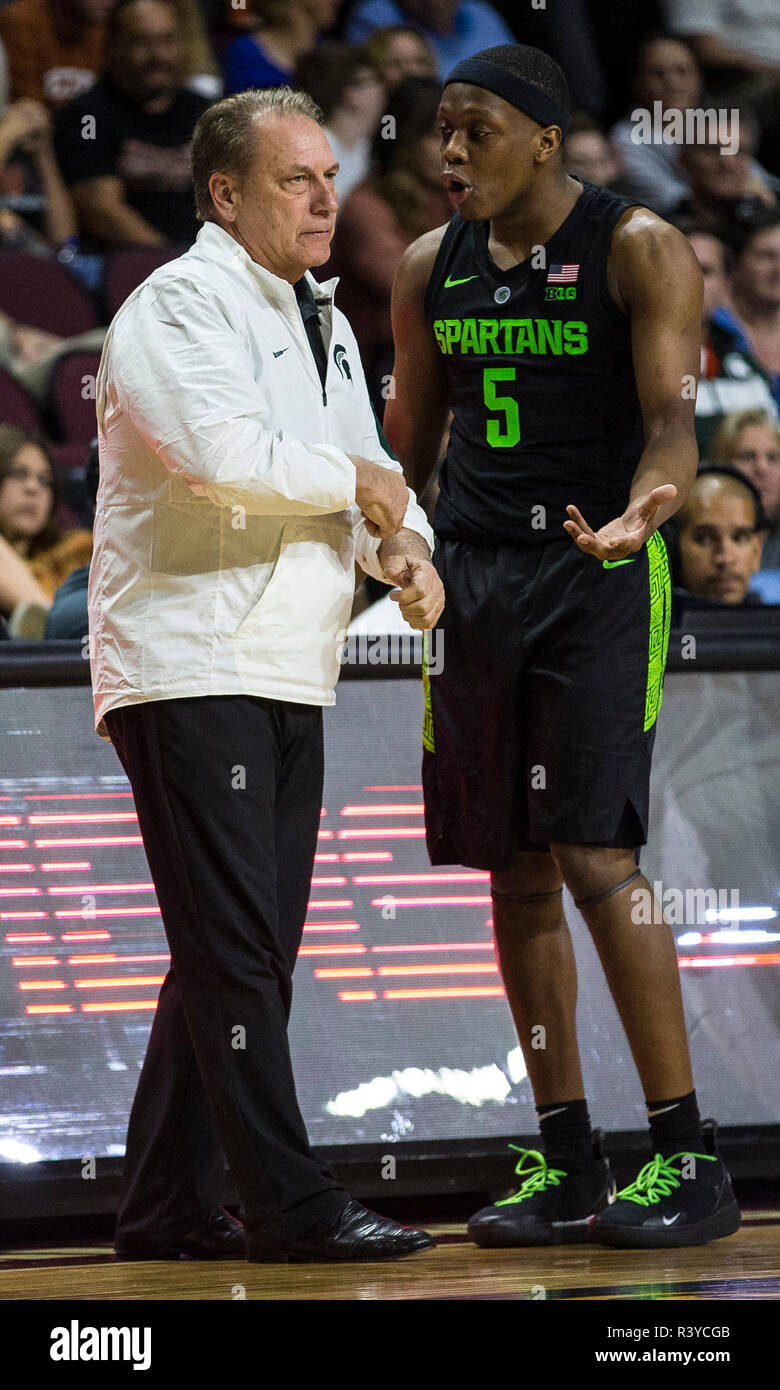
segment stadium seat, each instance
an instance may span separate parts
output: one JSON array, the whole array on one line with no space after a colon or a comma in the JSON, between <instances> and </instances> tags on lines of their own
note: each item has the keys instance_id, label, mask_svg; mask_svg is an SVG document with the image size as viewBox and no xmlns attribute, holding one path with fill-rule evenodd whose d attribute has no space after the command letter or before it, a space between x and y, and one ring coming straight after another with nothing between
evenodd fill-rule
<instances>
[{"instance_id":1,"label":"stadium seat","mask_svg":"<svg viewBox=\"0 0 780 1390\"><path fill-rule=\"evenodd\" d=\"M58 438L65 442L78 442L87 445L96 434L97 430L95 407L94 384L100 361L100 353L75 350L61 356L53 367L49 394L51 418Z\"/></svg>"},{"instance_id":2,"label":"stadium seat","mask_svg":"<svg viewBox=\"0 0 780 1390\"><path fill-rule=\"evenodd\" d=\"M17 322L66 338L74 336L99 326L97 310L86 290L58 261L17 251L0 251L0 309Z\"/></svg>"},{"instance_id":3,"label":"stadium seat","mask_svg":"<svg viewBox=\"0 0 780 1390\"><path fill-rule=\"evenodd\" d=\"M18 426L26 430L37 431L41 430L41 423L35 401L10 373L0 367L0 423Z\"/></svg>"},{"instance_id":4,"label":"stadium seat","mask_svg":"<svg viewBox=\"0 0 780 1390\"><path fill-rule=\"evenodd\" d=\"M112 252L106 257L103 286L103 298L109 319L112 319L125 300L155 269L180 255L184 247L155 248L151 247L132 247Z\"/></svg>"}]
</instances>

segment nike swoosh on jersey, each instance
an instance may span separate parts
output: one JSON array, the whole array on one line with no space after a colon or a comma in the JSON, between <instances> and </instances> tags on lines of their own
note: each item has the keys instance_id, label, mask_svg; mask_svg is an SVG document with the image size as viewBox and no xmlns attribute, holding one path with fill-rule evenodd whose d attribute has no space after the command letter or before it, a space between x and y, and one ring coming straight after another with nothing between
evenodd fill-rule
<instances>
[{"instance_id":1,"label":"nike swoosh on jersey","mask_svg":"<svg viewBox=\"0 0 780 1390\"><path fill-rule=\"evenodd\" d=\"M471 276L459 279L452 279L448 276L444 283L444 288L450 288L467 282L475 278L480 278L476 275Z\"/></svg>"},{"instance_id":2,"label":"nike swoosh on jersey","mask_svg":"<svg viewBox=\"0 0 780 1390\"><path fill-rule=\"evenodd\" d=\"M282 349L273 352L273 356L276 358L289 349L286 347Z\"/></svg>"},{"instance_id":3,"label":"nike swoosh on jersey","mask_svg":"<svg viewBox=\"0 0 780 1390\"><path fill-rule=\"evenodd\" d=\"M609 569L628 564L633 563L636 557L632 557L612 562L605 560L602 562L605 569Z\"/></svg>"}]
</instances>

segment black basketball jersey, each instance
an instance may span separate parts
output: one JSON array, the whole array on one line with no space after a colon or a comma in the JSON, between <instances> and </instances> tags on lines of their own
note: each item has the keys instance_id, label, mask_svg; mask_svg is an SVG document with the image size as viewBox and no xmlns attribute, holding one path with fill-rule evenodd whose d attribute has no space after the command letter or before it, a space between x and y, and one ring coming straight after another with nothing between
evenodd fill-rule
<instances>
[{"instance_id":1,"label":"black basketball jersey","mask_svg":"<svg viewBox=\"0 0 780 1390\"><path fill-rule=\"evenodd\" d=\"M595 529L623 513L644 442L642 416L634 379L628 316L620 311L608 292L606 269L613 228L632 201L585 182L573 209L548 242L524 262L501 271L488 252L489 221L468 222L456 212L446 230L426 289L424 307L442 354L453 418L433 524L436 535L535 544L564 536L565 505L573 502Z\"/></svg>"}]
</instances>

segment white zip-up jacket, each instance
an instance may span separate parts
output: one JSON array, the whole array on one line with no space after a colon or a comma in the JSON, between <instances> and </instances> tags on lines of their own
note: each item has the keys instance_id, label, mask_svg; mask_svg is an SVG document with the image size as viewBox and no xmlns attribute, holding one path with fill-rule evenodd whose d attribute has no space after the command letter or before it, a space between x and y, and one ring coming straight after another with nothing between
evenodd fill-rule
<instances>
[{"instance_id":1,"label":"white zip-up jacket","mask_svg":"<svg viewBox=\"0 0 780 1390\"><path fill-rule=\"evenodd\" d=\"M154 272L124 303L110 326L102 354L96 393L100 471L88 596L92 688L97 732L107 738L102 716L115 706L165 698L242 693L313 705L332 705L354 590L354 561L380 580L379 539L371 536L355 502L356 471L347 454L358 455L400 472L380 441L354 334L336 305L320 307L328 365L323 389L292 285L260 266L219 225L206 223L189 252ZM434 543L431 529L412 492L403 525ZM306 272L315 296L332 300L337 278L319 284Z\"/></svg>"}]
</instances>

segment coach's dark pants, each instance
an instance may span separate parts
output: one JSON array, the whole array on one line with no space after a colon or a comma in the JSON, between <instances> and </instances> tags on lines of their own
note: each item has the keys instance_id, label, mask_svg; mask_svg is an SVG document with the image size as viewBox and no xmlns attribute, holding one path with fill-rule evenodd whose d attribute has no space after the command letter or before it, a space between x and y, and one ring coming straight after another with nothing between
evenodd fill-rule
<instances>
[{"instance_id":1,"label":"coach's dark pants","mask_svg":"<svg viewBox=\"0 0 780 1390\"><path fill-rule=\"evenodd\" d=\"M119 707L106 714L106 726L131 784L143 840L171 952L171 967L163 985L130 1118L115 1241L136 1244L166 1232L172 1236L222 1202L225 1155L243 1204L247 1235L268 1244L282 1243L345 1206L348 1196L328 1167L313 1156L297 1102L287 1036L294 967L307 906L321 809L323 773L322 711L319 707L233 695L161 700Z\"/></svg>"}]
</instances>

